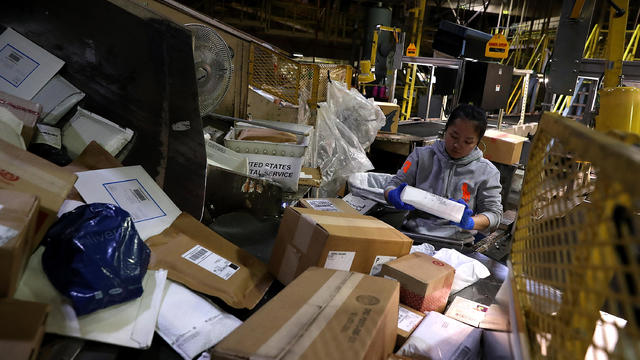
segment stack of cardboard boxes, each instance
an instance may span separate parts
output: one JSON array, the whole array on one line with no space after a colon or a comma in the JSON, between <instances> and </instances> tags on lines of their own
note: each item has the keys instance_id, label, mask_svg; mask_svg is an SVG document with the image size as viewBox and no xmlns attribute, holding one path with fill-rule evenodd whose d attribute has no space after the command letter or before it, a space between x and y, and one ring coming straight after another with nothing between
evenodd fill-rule
<instances>
[{"instance_id":1,"label":"stack of cardboard boxes","mask_svg":"<svg viewBox=\"0 0 640 360\"><path fill-rule=\"evenodd\" d=\"M14 295L28 259L40 242L49 226L55 221L57 212L73 186L76 176L26 151L0 140L0 298L6 298L0 301L0 313L8 315L2 319L12 324L20 323L21 332L4 334L5 328L0 333L0 352L13 351L11 358L22 359L37 354L44 330L44 321L49 310L49 305L9 299ZM16 319L17 314L30 314L27 318Z\"/></svg>"}]
</instances>

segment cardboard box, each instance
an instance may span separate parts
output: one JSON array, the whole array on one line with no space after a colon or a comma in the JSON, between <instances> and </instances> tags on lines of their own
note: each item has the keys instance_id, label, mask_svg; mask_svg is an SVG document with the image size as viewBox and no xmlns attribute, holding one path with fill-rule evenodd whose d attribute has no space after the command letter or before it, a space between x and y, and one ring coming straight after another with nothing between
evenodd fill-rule
<instances>
[{"instance_id":1,"label":"cardboard box","mask_svg":"<svg viewBox=\"0 0 640 360\"><path fill-rule=\"evenodd\" d=\"M232 307L252 309L261 299L271 284L273 279L269 273L265 264L247 252L239 248L210 229L188 214L182 213L171 226L158 235L149 238L146 243L152 251L149 265L150 269L167 269L169 279L179 282L196 291L220 298Z\"/></svg>"},{"instance_id":2,"label":"cardboard box","mask_svg":"<svg viewBox=\"0 0 640 360\"><path fill-rule=\"evenodd\" d=\"M382 265L382 269L379 275L397 280L400 284L400 301L416 310L423 312L432 311L442 312L445 308L455 274L455 269L451 266L429 255L420 252L416 252L400 258L386 263Z\"/></svg>"},{"instance_id":3,"label":"cardboard box","mask_svg":"<svg viewBox=\"0 0 640 360\"><path fill-rule=\"evenodd\" d=\"M300 207L316 210L322 211L337 212L342 212L350 214L360 214L357 210L343 200L338 198L307 198L305 199L301 199L299 202Z\"/></svg>"},{"instance_id":4,"label":"cardboard box","mask_svg":"<svg viewBox=\"0 0 640 360\"><path fill-rule=\"evenodd\" d=\"M381 131L393 133L397 133L398 129L399 118L400 112L400 108L398 104L391 103L387 102L375 102L376 106L377 104L383 112L386 118L385 125L379 130Z\"/></svg>"},{"instance_id":5,"label":"cardboard box","mask_svg":"<svg viewBox=\"0 0 640 360\"><path fill-rule=\"evenodd\" d=\"M386 223L372 217L355 214L338 213L290 207L285 210L275 242L268 269L285 285L289 283L310 266L318 266L338 270L349 270L369 274L383 262L403 256L409 253L412 244L412 240Z\"/></svg>"},{"instance_id":6,"label":"cardboard box","mask_svg":"<svg viewBox=\"0 0 640 360\"><path fill-rule=\"evenodd\" d=\"M13 297L19 281L26 266L27 260L31 254L28 247L32 241L35 231L35 224L39 207L39 200L35 195L0 189L0 297Z\"/></svg>"},{"instance_id":7,"label":"cardboard box","mask_svg":"<svg viewBox=\"0 0 640 360\"><path fill-rule=\"evenodd\" d=\"M36 233L28 247L29 252L33 251L40 242L48 229L57 218L57 213L68 194L74 186L77 176L50 162L31 153L18 148L0 140L0 189L8 189L37 195L40 201L40 209L36 223Z\"/></svg>"},{"instance_id":8,"label":"cardboard box","mask_svg":"<svg viewBox=\"0 0 640 360\"><path fill-rule=\"evenodd\" d=\"M418 326L424 318L425 314L417 311L401 303L399 306L398 325L396 343L397 347L401 346L408 338Z\"/></svg>"},{"instance_id":9,"label":"cardboard box","mask_svg":"<svg viewBox=\"0 0 640 360\"><path fill-rule=\"evenodd\" d=\"M512 127L506 128L501 129L501 131L507 133L524 137L526 137L530 135L535 135L536 131L537 131L538 123L528 123L520 125L516 125Z\"/></svg>"},{"instance_id":10,"label":"cardboard box","mask_svg":"<svg viewBox=\"0 0 640 360\"><path fill-rule=\"evenodd\" d=\"M398 306L398 284L393 281L357 273L338 271L312 267L306 271L223 340L213 349L212 354L214 359L246 359L250 358L271 359L291 358L318 359L386 359L387 355L393 351L396 337Z\"/></svg>"},{"instance_id":11,"label":"cardboard box","mask_svg":"<svg viewBox=\"0 0 640 360\"><path fill-rule=\"evenodd\" d=\"M41 105L12 95L4 92L0 91L0 121L6 121L10 122L15 121L19 121L23 123L22 128L21 135L26 145L28 146L34 134L37 121L42 111L42 107Z\"/></svg>"},{"instance_id":12,"label":"cardboard box","mask_svg":"<svg viewBox=\"0 0 640 360\"><path fill-rule=\"evenodd\" d=\"M44 328L50 306L48 304L10 299L0 299L0 318L3 326L0 326L0 353L4 359L21 360L34 360L38 357L38 353L45 330Z\"/></svg>"},{"instance_id":13,"label":"cardboard box","mask_svg":"<svg viewBox=\"0 0 640 360\"><path fill-rule=\"evenodd\" d=\"M523 145L527 138L519 136L496 130L487 130L485 133L479 146L483 153L485 158L491 161L510 165L519 163Z\"/></svg>"}]
</instances>

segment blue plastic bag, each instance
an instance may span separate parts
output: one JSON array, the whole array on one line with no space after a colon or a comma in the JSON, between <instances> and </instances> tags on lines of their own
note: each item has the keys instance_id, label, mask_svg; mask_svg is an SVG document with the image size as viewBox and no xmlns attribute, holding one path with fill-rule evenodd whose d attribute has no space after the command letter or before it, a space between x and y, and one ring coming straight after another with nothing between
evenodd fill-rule
<instances>
[{"instance_id":1,"label":"blue plastic bag","mask_svg":"<svg viewBox=\"0 0 640 360\"><path fill-rule=\"evenodd\" d=\"M128 212L113 204L94 203L81 206L63 215L48 231L45 237L46 248L43 254L42 263L44 271L55 288L70 299L77 315L83 315L107 307L134 299L142 295L142 280L146 272L150 256L150 250L140 237Z\"/></svg>"}]
</instances>

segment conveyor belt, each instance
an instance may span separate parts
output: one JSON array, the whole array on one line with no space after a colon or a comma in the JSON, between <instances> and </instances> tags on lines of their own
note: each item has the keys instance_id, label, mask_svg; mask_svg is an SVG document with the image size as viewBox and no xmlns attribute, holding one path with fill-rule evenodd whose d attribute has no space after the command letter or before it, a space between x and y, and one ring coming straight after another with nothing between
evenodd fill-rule
<instances>
[{"instance_id":1,"label":"conveyor belt","mask_svg":"<svg viewBox=\"0 0 640 360\"><path fill-rule=\"evenodd\" d=\"M398 127L398 132L415 136L422 137L430 137L437 136L444 128L445 123L435 122L408 122L406 123L400 123Z\"/></svg>"}]
</instances>

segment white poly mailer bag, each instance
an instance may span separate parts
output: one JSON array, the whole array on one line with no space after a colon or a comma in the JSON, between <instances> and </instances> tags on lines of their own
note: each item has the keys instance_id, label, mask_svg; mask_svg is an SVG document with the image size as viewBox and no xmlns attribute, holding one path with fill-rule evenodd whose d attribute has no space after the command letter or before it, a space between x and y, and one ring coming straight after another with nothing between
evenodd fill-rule
<instances>
[{"instance_id":1,"label":"white poly mailer bag","mask_svg":"<svg viewBox=\"0 0 640 360\"><path fill-rule=\"evenodd\" d=\"M185 359L189 360L204 351L214 346L243 323L234 316L226 313L212 303L183 286L167 279L164 299L161 306L155 331L175 350Z\"/></svg>"},{"instance_id":2,"label":"white poly mailer bag","mask_svg":"<svg viewBox=\"0 0 640 360\"><path fill-rule=\"evenodd\" d=\"M456 222L460 222L464 214L465 206L459 203L414 187L407 185L401 193L401 200L405 203L413 206L418 209L450 221Z\"/></svg>"},{"instance_id":3,"label":"white poly mailer bag","mask_svg":"<svg viewBox=\"0 0 640 360\"><path fill-rule=\"evenodd\" d=\"M434 255L436 251L434 246L430 244L426 243L424 243L417 245L413 245L411 248L410 253L419 252L425 253L426 254L432 256Z\"/></svg>"},{"instance_id":4,"label":"white poly mailer bag","mask_svg":"<svg viewBox=\"0 0 640 360\"><path fill-rule=\"evenodd\" d=\"M395 354L412 358L440 360L455 359L461 359L470 360L479 359L480 343L482 332L480 328L475 328L451 318L445 316L435 311L430 311L402 346Z\"/></svg>"},{"instance_id":5,"label":"white poly mailer bag","mask_svg":"<svg viewBox=\"0 0 640 360\"><path fill-rule=\"evenodd\" d=\"M55 125L59 120L81 100L85 97L85 94L68 81L58 74L48 81L40 91L33 97L32 101L41 104L43 108L41 118L41 122L45 124Z\"/></svg>"},{"instance_id":6,"label":"white poly mailer bag","mask_svg":"<svg viewBox=\"0 0 640 360\"><path fill-rule=\"evenodd\" d=\"M452 294L476 282L477 280L488 277L490 274L489 270L481 263L477 260L464 255L453 249L444 248L437 251L433 256L438 259L450 265L455 268L455 275L451 291Z\"/></svg>"}]
</instances>

